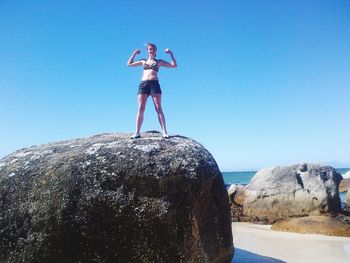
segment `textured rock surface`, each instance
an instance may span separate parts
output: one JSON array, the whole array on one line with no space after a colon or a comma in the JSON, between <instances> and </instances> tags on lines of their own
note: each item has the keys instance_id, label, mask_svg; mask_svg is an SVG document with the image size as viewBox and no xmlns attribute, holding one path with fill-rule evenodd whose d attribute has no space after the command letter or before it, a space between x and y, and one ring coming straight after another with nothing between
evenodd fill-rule
<instances>
[{"instance_id":1,"label":"textured rock surface","mask_svg":"<svg viewBox=\"0 0 350 263\"><path fill-rule=\"evenodd\" d=\"M254 176L246 188L243 206L243 213L246 221L262 221L268 223L272 223L281 218L296 217L300 217L310 215L319 215L325 213L338 213L341 209L338 189L342 176L336 172L334 168L326 166L322 166L314 164L296 164L296 165L285 167L275 167L262 169Z\"/></svg>"},{"instance_id":2,"label":"textured rock surface","mask_svg":"<svg viewBox=\"0 0 350 263\"><path fill-rule=\"evenodd\" d=\"M346 195L346 202L349 207L350 205L350 191L348 191Z\"/></svg>"},{"instance_id":3,"label":"textured rock surface","mask_svg":"<svg viewBox=\"0 0 350 263\"><path fill-rule=\"evenodd\" d=\"M169 139L162 139L159 134L144 134L142 139L130 140L128 134L103 134L84 139L79 139L38 146L20 150L0 160L0 256L10 262L189 262L230 262L233 250L230 214L227 195L222 176L213 157L201 145L186 137L176 136Z\"/></svg>"},{"instance_id":4,"label":"textured rock surface","mask_svg":"<svg viewBox=\"0 0 350 263\"><path fill-rule=\"evenodd\" d=\"M274 230L290 232L304 233L313 234L320 234L334 236L341 236L350 237L350 222L344 222L344 220L340 220L339 218L326 216L311 216L307 217L297 218L283 219L279 220L272 225L272 229Z\"/></svg>"},{"instance_id":5,"label":"textured rock surface","mask_svg":"<svg viewBox=\"0 0 350 263\"><path fill-rule=\"evenodd\" d=\"M339 192L347 192L350 188L350 179L343 179L340 183L339 188Z\"/></svg>"},{"instance_id":6,"label":"textured rock surface","mask_svg":"<svg viewBox=\"0 0 350 263\"><path fill-rule=\"evenodd\" d=\"M245 198L245 186L243 185L231 185L229 189L228 188L229 202L231 213L231 218L233 222L239 222L244 221L243 212L243 205Z\"/></svg>"}]
</instances>

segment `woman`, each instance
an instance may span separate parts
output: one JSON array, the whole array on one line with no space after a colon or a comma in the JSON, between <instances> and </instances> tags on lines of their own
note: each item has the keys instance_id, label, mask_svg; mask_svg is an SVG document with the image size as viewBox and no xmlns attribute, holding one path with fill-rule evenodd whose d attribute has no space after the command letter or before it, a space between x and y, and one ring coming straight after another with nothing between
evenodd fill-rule
<instances>
[{"instance_id":1,"label":"woman","mask_svg":"<svg viewBox=\"0 0 350 263\"><path fill-rule=\"evenodd\" d=\"M157 49L154 44L149 43L147 46L148 59L141 59L137 61L134 61L136 55L140 53L140 49L136 49L128 60L127 65L134 67L139 66L143 66L143 73L141 81L138 92L138 110L136 120L136 132L130 137L133 139L141 137L140 132L143 120L146 103L149 95L151 95L158 117L162 130L162 134L163 138L168 138L165 119L162 109L161 102L161 94L162 94L158 79L158 72L159 68L163 66L169 68L176 68L177 66L176 60L174 56L172 51L167 48L164 52L170 55L171 61L170 63L165 61L161 59L156 59L156 55Z\"/></svg>"}]
</instances>

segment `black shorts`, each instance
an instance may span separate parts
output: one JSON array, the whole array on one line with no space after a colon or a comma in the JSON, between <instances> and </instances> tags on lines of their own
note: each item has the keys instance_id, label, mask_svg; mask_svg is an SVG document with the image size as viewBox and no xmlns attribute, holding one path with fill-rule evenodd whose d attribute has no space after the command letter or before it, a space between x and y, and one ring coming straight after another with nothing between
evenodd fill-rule
<instances>
[{"instance_id":1,"label":"black shorts","mask_svg":"<svg viewBox=\"0 0 350 263\"><path fill-rule=\"evenodd\" d=\"M162 93L159 82L158 80L148 80L144 81L141 81L140 85L139 86L138 94L148 94L146 95L155 94L162 94Z\"/></svg>"}]
</instances>

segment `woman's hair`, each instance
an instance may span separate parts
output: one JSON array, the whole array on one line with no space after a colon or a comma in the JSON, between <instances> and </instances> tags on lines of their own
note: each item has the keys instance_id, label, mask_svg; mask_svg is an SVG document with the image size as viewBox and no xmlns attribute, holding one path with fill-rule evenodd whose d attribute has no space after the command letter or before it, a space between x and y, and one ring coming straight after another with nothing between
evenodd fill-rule
<instances>
[{"instance_id":1,"label":"woman's hair","mask_svg":"<svg viewBox=\"0 0 350 263\"><path fill-rule=\"evenodd\" d=\"M148 48L150 46L156 49L157 51L157 48L155 44L151 43L147 43L146 46Z\"/></svg>"}]
</instances>

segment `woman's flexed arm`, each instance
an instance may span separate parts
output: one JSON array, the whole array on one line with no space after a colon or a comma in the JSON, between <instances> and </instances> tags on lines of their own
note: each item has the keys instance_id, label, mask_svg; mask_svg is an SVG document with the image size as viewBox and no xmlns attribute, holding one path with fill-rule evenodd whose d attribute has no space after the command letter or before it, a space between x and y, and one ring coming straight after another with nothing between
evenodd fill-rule
<instances>
[{"instance_id":1,"label":"woman's flexed arm","mask_svg":"<svg viewBox=\"0 0 350 263\"><path fill-rule=\"evenodd\" d=\"M140 50L138 49L136 49L133 53L129 59L127 63L127 66L139 66L143 65L143 62L139 60L139 61L134 62L134 60L136 56L136 55L140 53Z\"/></svg>"},{"instance_id":2,"label":"woman's flexed arm","mask_svg":"<svg viewBox=\"0 0 350 263\"><path fill-rule=\"evenodd\" d=\"M175 68L177 67L177 63L172 51L168 48L165 51L165 53L170 54L171 61L170 63L162 60L160 65L166 67L171 68Z\"/></svg>"}]
</instances>

